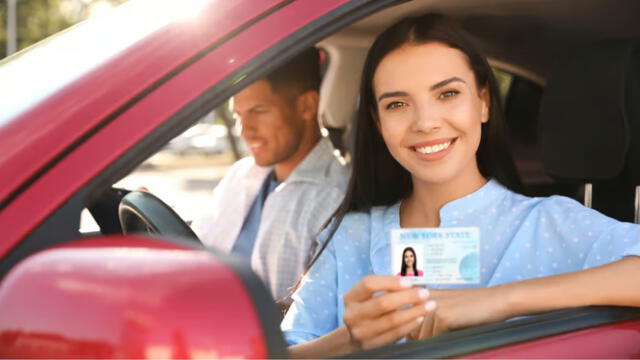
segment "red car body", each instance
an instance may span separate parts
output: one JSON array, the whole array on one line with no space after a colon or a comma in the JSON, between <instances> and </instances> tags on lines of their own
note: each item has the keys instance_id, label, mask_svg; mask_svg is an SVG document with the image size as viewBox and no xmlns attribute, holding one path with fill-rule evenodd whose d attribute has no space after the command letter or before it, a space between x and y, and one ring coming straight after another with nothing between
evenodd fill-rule
<instances>
[{"instance_id":1,"label":"red car body","mask_svg":"<svg viewBox=\"0 0 640 360\"><path fill-rule=\"evenodd\" d=\"M78 26L0 64L0 78L16 81L0 85L10 101L0 108L0 330L0 358L258 358L287 356L278 325L278 312L258 279L243 265L186 242L126 235L82 238L77 232L82 201L100 184L107 183L138 164L155 142L165 141L187 126L178 121L197 112L201 102L220 102L268 70L270 66L307 41L309 45L345 25L396 1L304 0L184 1L197 9L197 14L155 19L154 2L132 4L110 18ZM637 313L628 309L608 309L602 321L588 322L584 329L562 328L557 317L541 321L557 329L504 342L502 336L512 328L488 329L485 335L469 334L470 340L455 332L441 344L427 341L388 347L362 356L459 356L479 358L594 357L640 357L640 321ZM113 34L100 31L118 26L135 29L126 40L112 39ZM481 341L476 350L460 351L460 345ZM121 22L133 13L141 16L139 21ZM63 74L53 81L46 77L58 71ZM74 57L83 61L81 67L72 67ZM83 36L74 46L75 36Z\"/></svg>"}]
</instances>

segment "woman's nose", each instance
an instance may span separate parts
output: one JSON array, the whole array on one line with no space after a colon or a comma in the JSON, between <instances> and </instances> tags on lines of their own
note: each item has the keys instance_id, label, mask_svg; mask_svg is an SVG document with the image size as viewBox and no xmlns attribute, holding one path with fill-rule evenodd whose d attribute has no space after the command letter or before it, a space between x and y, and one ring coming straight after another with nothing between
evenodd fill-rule
<instances>
[{"instance_id":1,"label":"woman's nose","mask_svg":"<svg viewBox=\"0 0 640 360\"><path fill-rule=\"evenodd\" d=\"M415 109L414 118L412 124L412 130L419 132L430 132L440 128L441 126L441 118L437 111L432 107L425 104L415 105Z\"/></svg>"}]
</instances>

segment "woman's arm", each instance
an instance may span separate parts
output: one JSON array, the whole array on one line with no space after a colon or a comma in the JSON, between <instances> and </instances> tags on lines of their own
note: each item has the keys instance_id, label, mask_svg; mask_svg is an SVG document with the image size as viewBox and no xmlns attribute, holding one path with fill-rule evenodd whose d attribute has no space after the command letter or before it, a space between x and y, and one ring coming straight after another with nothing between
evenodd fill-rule
<instances>
[{"instance_id":1,"label":"woman's arm","mask_svg":"<svg viewBox=\"0 0 640 360\"><path fill-rule=\"evenodd\" d=\"M313 358L320 358L331 357L350 353L356 351L350 342L350 338L347 330L345 326L342 326L319 338L297 345L290 346L288 350L291 358L300 358L304 359Z\"/></svg>"},{"instance_id":2,"label":"woman's arm","mask_svg":"<svg viewBox=\"0 0 640 360\"><path fill-rule=\"evenodd\" d=\"M413 333L413 337L422 338L434 336L449 330L504 320L511 317L548 311L565 308L595 305L640 306L640 257L629 257L619 261L590 269L558 275L504 284L488 288L461 290L432 290L431 295L438 305L436 311L426 316L419 334Z\"/></svg>"}]
</instances>

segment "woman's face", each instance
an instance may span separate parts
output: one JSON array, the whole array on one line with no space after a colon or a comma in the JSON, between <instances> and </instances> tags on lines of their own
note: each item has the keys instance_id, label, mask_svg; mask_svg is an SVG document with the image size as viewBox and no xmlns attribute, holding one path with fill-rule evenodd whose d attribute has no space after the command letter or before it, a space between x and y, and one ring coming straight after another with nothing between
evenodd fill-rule
<instances>
[{"instance_id":1,"label":"woman's face","mask_svg":"<svg viewBox=\"0 0 640 360\"><path fill-rule=\"evenodd\" d=\"M412 268L415 261L415 259L413 253L410 251L405 251L404 256L404 262L407 267Z\"/></svg>"},{"instance_id":2,"label":"woman's face","mask_svg":"<svg viewBox=\"0 0 640 360\"><path fill-rule=\"evenodd\" d=\"M479 173L475 155L480 142L481 124L488 120L488 93L484 90L479 92L476 81L465 54L442 43L433 42L419 45L406 45L389 53L380 63L374 74L373 83L379 117L379 129L392 156L411 173L414 183L442 184L453 180L464 181Z\"/></svg>"}]
</instances>

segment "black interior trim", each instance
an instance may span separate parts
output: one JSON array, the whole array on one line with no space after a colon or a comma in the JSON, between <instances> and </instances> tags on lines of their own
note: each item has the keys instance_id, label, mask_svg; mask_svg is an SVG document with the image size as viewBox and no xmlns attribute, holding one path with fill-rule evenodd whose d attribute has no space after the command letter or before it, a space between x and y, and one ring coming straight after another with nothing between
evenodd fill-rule
<instances>
[{"instance_id":1,"label":"black interior trim","mask_svg":"<svg viewBox=\"0 0 640 360\"><path fill-rule=\"evenodd\" d=\"M88 193L86 186L76 193L71 199L66 202L33 231L27 237L21 241L2 258L0 262L0 280L4 277L9 270L21 260L29 255L45 248L66 242L83 236L79 233L80 219L80 213L83 208L83 201Z\"/></svg>"},{"instance_id":2,"label":"black interior trim","mask_svg":"<svg viewBox=\"0 0 640 360\"><path fill-rule=\"evenodd\" d=\"M100 229L100 234L121 234L122 232L118 215L118 207L122 198L131 191L128 190L114 187L109 187L98 195L95 200L89 200L87 208L98 225Z\"/></svg>"},{"instance_id":3,"label":"black interior trim","mask_svg":"<svg viewBox=\"0 0 640 360\"><path fill-rule=\"evenodd\" d=\"M396 345L392 345L348 355L341 358L439 358L458 357L486 350L564 333L629 320L640 320L640 308L606 306L602 307L591 306L555 311L492 324L484 325L443 334L433 338Z\"/></svg>"}]
</instances>

